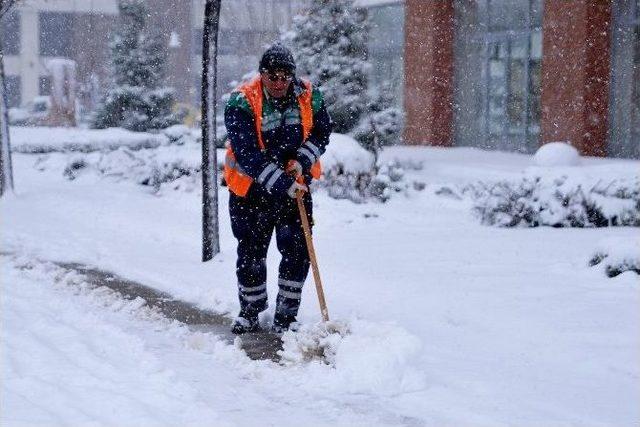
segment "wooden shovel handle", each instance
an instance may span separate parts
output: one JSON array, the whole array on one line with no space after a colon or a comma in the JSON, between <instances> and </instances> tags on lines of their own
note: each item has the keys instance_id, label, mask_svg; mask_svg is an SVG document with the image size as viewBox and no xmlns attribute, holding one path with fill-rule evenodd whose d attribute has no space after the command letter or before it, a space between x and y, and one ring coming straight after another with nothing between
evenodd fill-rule
<instances>
[{"instance_id":1,"label":"wooden shovel handle","mask_svg":"<svg viewBox=\"0 0 640 427\"><path fill-rule=\"evenodd\" d=\"M313 274L321 311L323 321L329 321L329 317L325 299L318 266L312 238L311 231L307 215L306 209L303 202L303 192L299 190L296 194L296 199L300 215L305 238Z\"/></svg>"}]
</instances>

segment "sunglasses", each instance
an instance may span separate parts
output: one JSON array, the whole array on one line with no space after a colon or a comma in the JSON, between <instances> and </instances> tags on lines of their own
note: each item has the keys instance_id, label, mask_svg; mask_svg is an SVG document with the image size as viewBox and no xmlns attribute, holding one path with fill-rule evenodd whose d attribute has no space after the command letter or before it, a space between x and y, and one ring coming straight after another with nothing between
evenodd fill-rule
<instances>
[{"instance_id":1,"label":"sunglasses","mask_svg":"<svg viewBox=\"0 0 640 427\"><path fill-rule=\"evenodd\" d=\"M278 74L267 73L267 78L272 82L289 82L292 80L293 76L289 74L277 75Z\"/></svg>"}]
</instances>

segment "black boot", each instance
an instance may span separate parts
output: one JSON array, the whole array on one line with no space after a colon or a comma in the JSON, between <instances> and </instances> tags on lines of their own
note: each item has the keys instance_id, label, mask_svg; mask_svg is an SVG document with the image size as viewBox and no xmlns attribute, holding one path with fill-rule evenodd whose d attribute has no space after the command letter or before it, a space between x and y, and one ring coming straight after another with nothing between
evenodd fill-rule
<instances>
[{"instance_id":1,"label":"black boot","mask_svg":"<svg viewBox=\"0 0 640 427\"><path fill-rule=\"evenodd\" d=\"M259 328L258 312L253 312L249 313L241 310L238 316L233 322L231 332L234 334L239 335L250 332L256 332Z\"/></svg>"},{"instance_id":2,"label":"black boot","mask_svg":"<svg viewBox=\"0 0 640 427\"><path fill-rule=\"evenodd\" d=\"M279 334L283 333L290 329L295 331L297 328L296 316L287 315L276 312L273 322L272 328L272 332Z\"/></svg>"}]
</instances>

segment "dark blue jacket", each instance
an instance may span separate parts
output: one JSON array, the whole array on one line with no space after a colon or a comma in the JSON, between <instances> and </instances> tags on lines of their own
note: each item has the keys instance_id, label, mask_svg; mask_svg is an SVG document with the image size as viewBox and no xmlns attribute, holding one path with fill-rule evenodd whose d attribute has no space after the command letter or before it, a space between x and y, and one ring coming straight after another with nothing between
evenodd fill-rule
<instances>
[{"instance_id":1,"label":"dark blue jacket","mask_svg":"<svg viewBox=\"0 0 640 427\"><path fill-rule=\"evenodd\" d=\"M297 96L301 90L307 90L299 80L293 80L286 97L277 100L263 93L262 122L262 134L265 150L261 150L258 144L253 113L245 95L238 91L232 93L225 109L225 123L229 140L237 162L246 174L254 179L254 185L258 184L270 194L285 195L295 179L283 172L289 160L298 160L302 166L307 185L311 181L310 170L312 165L325 151L332 128L332 123L320 91L314 87L312 93L313 125L309 136L306 141L302 141L303 133Z\"/></svg>"}]
</instances>

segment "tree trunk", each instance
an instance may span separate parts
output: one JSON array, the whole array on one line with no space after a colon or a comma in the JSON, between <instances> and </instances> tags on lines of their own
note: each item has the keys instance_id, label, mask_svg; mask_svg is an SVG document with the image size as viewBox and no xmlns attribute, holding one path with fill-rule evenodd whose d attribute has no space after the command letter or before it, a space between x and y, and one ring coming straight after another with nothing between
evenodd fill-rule
<instances>
[{"instance_id":1,"label":"tree trunk","mask_svg":"<svg viewBox=\"0 0 640 427\"><path fill-rule=\"evenodd\" d=\"M8 106L8 100L6 86L4 67L4 56L2 47L0 43L0 198L9 191L13 192L13 176L10 145Z\"/></svg>"},{"instance_id":2,"label":"tree trunk","mask_svg":"<svg viewBox=\"0 0 640 427\"><path fill-rule=\"evenodd\" d=\"M203 262L210 260L220 251L218 213L218 180L216 142L217 137L216 133L217 51L219 19L221 0L206 0L203 35L202 74L202 92L201 107L202 151L203 219L203 247L202 258Z\"/></svg>"}]
</instances>

